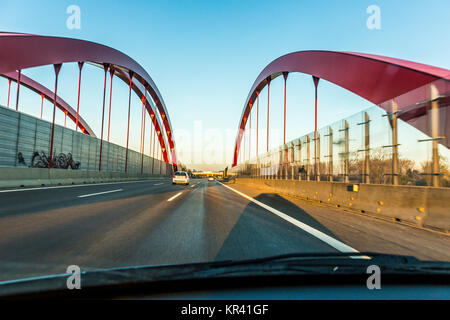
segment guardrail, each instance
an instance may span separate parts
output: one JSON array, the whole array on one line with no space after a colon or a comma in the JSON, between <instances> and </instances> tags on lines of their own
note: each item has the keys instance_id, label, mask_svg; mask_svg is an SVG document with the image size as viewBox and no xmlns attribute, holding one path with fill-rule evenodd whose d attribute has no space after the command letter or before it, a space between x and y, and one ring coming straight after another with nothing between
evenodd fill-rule
<instances>
[{"instance_id":1,"label":"guardrail","mask_svg":"<svg viewBox=\"0 0 450 320\"><path fill-rule=\"evenodd\" d=\"M412 224L419 227L434 229L443 232L450 233L450 189L444 188L413 186L402 186L366 184L352 184L336 182L318 181L298 181L294 180L235 178L235 183L248 185L258 188L268 188L275 193L291 195L310 200L355 210L363 214L370 214Z\"/></svg>"}]
</instances>

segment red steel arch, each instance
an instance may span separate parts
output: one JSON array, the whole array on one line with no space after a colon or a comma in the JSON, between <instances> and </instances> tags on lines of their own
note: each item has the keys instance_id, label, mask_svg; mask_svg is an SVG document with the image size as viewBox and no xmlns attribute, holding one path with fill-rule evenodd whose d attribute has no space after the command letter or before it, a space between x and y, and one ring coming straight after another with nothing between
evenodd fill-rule
<instances>
[{"instance_id":1,"label":"red steel arch","mask_svg":"<svg viewBox=\"0 0 450 320\"><path fill-rule=\"evenodd\" d=\"M250 111L259 93L271 80L287 72L296 72L308 74L320 79L324 79L348 90L368 100L377 105L399 96L410 91L440 79L450 80L450 70L409 61L377 55L351 52L325 51L300 51L287 54L276 59L264 68L253 84L248 95L240 120L234 150L233 162L232 166L236 166L242 137Z\"/></svg>"},{"instance_id":2,"label":"red steel arch","mask_svg":"<svg viewBox=\"0 0 450 320\"><path fill-rule=\"evenodd\" d=\"M163 134L162 133L161 128L163 128L158 117L157 117L151 104L149 100L145 96L144 103L145 107L150 116L152 122L157 133L158 140L162 148L166 145ZM141 97L141 101L144 94L145 90L149 90L133 78L132 79L132 90L135 92L137 96ZM127 73L120 69L114 70L114 74L124 82L129 83L130 78ZM167 133L168 137L171 133L170 131Z\"/></svg>"},{"instance_id":3,"label":"red steel arch","mask_svg":"<svg viewBox=\"0 0 450 320\"><path fill-rule=\"evenodd\" d=\"M20 84L35 92L36 93L41 94L49 101L53 103L54 96L54 92L32 79L28 77L21 73L20 80ZM67 112L67 116L73 121L76 122L76 111L64 100L61 97L57 96L56 101L56 106L64 112ZM78 123L78 127L85 133L91 136L96 137L94 132L83 118L79 115ZM2 76L13 81L18 82L18 72L15 71L2 74Z\"/></svg>"},{"instance_id":4,"label":"red steel arch","mask_svg":"<svg viewBox=\"0 0 450 320\"><path fill-rule=\"evenodd\" d=\"M133 73L133 78L148 90L162 118L163 126L168 138L169 148L164 145L164 140L160 138L161 148L163 152L164 161L169 162L169 149L171 152L172 165L176 166L176 159L175 144L173 138L173 132L166 106L158 89L149 74L134 60L127 55L113 48L92 42L83 40L67 38L14 33L0 33L0 70L0 74L4 74L32 67L47 65L53 65L71 62L89 62L103 68L103 64L108 64L116 69L120 69L128 73Z\"/></svg>"}]
</instances>

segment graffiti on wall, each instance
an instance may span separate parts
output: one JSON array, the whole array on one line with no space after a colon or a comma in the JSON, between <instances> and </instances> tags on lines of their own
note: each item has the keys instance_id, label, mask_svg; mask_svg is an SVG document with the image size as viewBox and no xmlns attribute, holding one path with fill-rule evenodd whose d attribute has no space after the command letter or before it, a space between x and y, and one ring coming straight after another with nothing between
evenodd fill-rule
<instances>
[{"instance_id":1,"label":"graffiti on wall","mask_svg":"<svg viewBox=\"0 0 450 320\"><path fill-rule=\"evenodd\" d=\"M47 156L44 151L39 152L35 151L32 156L31 160L31 164L28 166L26 163L22 153L20 151L18 154L18 161L19 165L26 166L33 168L49 168L50 159ZM66 154L62 153L54 156L53 159L53 168L66 169L70 169L75 170L79 169L81 164L80 161L74 161L71 153Z\"/></svg>"}]
</instances>

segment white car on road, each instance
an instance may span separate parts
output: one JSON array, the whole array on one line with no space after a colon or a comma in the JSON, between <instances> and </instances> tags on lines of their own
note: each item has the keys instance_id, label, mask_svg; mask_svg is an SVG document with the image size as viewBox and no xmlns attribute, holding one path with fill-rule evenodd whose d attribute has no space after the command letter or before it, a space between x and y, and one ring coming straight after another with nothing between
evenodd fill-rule
<instances>
[{"instance_id":1,"label":"white car on road","mask_svg":"<svg viewBox=\"0 0 450 320\"><path fill-rule=\"evenodd\" d=\"M188 185L190 180L189 177L188 173L184 171L176 171L173 177L172 184L179 184L179 183L183 184Z\"/></svg>"}]
</instances>

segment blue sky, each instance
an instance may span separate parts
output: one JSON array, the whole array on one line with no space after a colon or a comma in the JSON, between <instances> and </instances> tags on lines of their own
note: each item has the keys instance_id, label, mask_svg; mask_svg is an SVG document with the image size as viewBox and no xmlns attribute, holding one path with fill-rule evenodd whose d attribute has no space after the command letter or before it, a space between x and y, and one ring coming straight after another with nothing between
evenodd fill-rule
<instances>
[{"instance_id":1,"label":"blue sky","mask_svg":"<svg viewBox=\"0 0 450 320\"><path fill-rule=\"evenodd\" d=\"M381 1L377 0L331 1L76 1L35 1L22 0L0 2L0 30L79 38L111 46L129 55L147 70L157 85L167 105L174 130L192 134L201 126L200 141L195 149L190 143L178 142L181 161L190 162L189 157L198 152L223 154L215 167L219 168L231 161L233 142L218 138L219 133L231 131L233 140L244 103L253 82L261 70L274 59L289 52L314 49L366 52L410 60L450 69L449 51L450 5L449 0L415 1ZM313 85L310 76L295 74L288 79L288 106L287 139L293 139L313 130ZM371 103L325 81L319 87L319 127L369 107ZM84 69L81 113L89 122L96 132L100 132L103 77L102 70L89 66ZM123 118L127 108L127 86L116 81L113 88L113 103L112 124L115 129L112 134L112 141L123 145L126 128ZM75 64L63 65L58 93L72 105L76 107L76 82L77 68ZM271 128L282 129L282 79L278 78L271 85ZM22 90L20 109L38 116L40 111L40 97ZM133 100L132 122L139 125L133 126L131 136L133 149L139 150L140 102L136 96ZM23 71L52 89L54 80L50 66ZM81 8L81 30L68 30L66 8L73 3ZM381 30L368 30L366 8L373 4L381 8ZM0 104L6 105L7 81L0 78ZM199 158L196 168L208 163L203 158ZM265 130L265 116L260 117L261 130ZM50 119L50 104L46 103L46 117ZM276 146L281 142L273 139L270 146ZM64 115L58 114L58 122L62 123ZM15 101L15 90L12 89L11 101ZM261 141L260 150L266 146Z\"/></svg>"}]
</instances>

